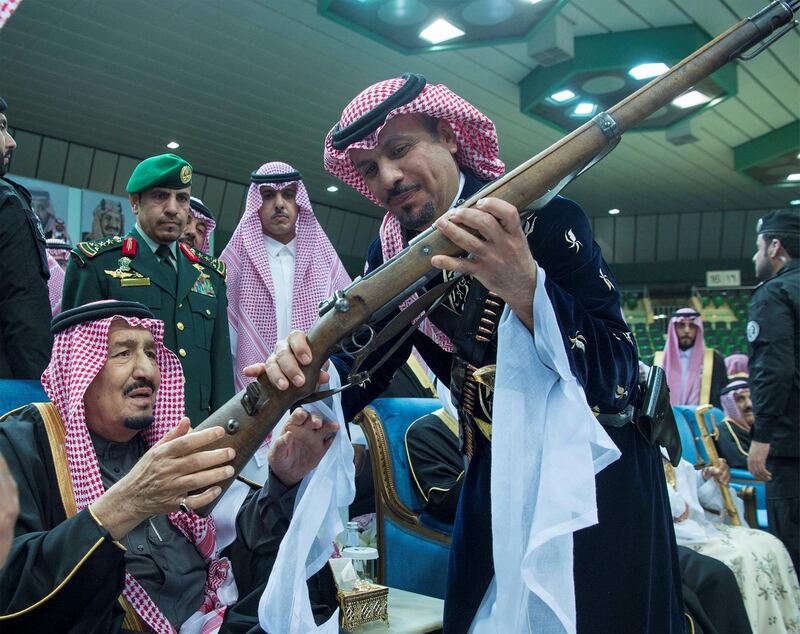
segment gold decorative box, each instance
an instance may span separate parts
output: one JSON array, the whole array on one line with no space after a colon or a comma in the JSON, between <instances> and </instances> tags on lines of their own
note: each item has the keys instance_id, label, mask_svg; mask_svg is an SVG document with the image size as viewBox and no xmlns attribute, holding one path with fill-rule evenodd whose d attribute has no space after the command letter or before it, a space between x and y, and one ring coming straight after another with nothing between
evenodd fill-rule
<instances>
[{"instance_id":1,"label":"gold decorative box","mask_svg":"<svg viewBox=\"0 0 800 634\"><path fill-rule=\"evenodd\" d=\"M341 628L348 630L359 625L373 621L382 620L388 625L388 587L358 580L352 590L338 590L336 596L341 607L342 617Z\"/></svg>"}]
</instances>

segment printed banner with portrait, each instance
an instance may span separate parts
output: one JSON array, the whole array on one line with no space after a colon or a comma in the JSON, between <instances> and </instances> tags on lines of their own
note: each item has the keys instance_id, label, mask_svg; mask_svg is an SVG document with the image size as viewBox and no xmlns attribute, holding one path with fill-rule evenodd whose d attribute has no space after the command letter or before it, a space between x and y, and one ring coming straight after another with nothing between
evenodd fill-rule
<instances>
[{"instance_id":1,"label":"printed banner with portrait","mask_svg":"<svg viewBox=\"0 0 800 634\"><path fill-rule=\"evenodd\" d=\"M112 236L123 236L135 225L135 217L131 210L129 200L125 197L116 196L92 191L84 190L82 194L81 223L81 240L85 241L99 239Z\"/></svg>"}]
</instances>

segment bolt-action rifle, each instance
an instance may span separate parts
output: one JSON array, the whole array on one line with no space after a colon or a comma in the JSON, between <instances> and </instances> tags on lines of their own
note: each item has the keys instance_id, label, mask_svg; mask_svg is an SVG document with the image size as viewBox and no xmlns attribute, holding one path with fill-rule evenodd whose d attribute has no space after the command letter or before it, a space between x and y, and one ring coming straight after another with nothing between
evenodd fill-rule
<instances>
[{"instance_id":1,"label":"bolt-action rifle","mask_svg":"<svg viewBox=\"0 0 800 634\"><path fill-rule=\"evenodd\" d=\"M356 354L356 362L347 382L347 386L363 384L369 377L369 371L359 371L362 360L378 346L410 334L417 320L441 298L447 287L421 296L400 321L393 321L376 335L373 327L420 289L439 272L430 265L431 257L439 254L453 256L466 255L432 226L411 241L406 249L364 277L360 277L321 305L319 319L306 335L314 358L310 364L302 368L305 378L304 387L291 386L283 391L274 388L264 376L254 381L200 424L197 430L221 425L226 431L226 435L209 448L232 447L237 451L232 465L238 474L287 410L295 405L323 397L331 392L313 394L321 367L333 353L343 349ZM522 218L550 202L566 184L611 151L624 133L712 73L732 61L752 59L797 25L794 15L800 5L800 0L780 0L772 3L751 17L744 19L660 76L606 111L600 113L568 135L481 190L464 203L465 207L473 206L481 198L490 196L502 199L520 209ZM213 503L199 511L207 515L213 507ZM220 483L224 491L230 483L230 479Z\"/></svg>"}]
</instances>

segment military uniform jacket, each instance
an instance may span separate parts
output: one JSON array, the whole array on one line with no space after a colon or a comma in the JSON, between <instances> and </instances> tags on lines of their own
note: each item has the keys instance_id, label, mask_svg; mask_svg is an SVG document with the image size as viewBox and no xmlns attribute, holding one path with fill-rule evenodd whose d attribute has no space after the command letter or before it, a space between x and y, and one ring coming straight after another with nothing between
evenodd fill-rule
<instances>
[{"instance_id":1,"label":"military uniform jacket","mask_svg":"<svg viewBox=\"0 0 800 634\"><path fill-rule=\"evenodd\" d=\"M593 238L588 218L580 206L571 200L557 197L527 220L524 228L531 251L538 265L546 270L545 288L552 303L561 329L562 341L574 375L585 391L588 403L596 412L616 413L625 408L637 392L638 362L634 339L622 316L619 295L613 275ZM345 416L347 420L381 393L392 379L394 372L407 359L414 345L439 379L456 391L463 378L452 373L455 355L446 352L420 331L416 331L372 377L364 387L354 387L341 393ZM446 304L458 314L468 302L468 295L483 288L475 279L467 277L450 292ZM369 248L367 273L383 263L380 241L378 237ZM461 196L466 199L486 184L466 172L466 180ZM349 355L339 354L331 357L342 377L346 377L353 363ZM367 360L365 368L381 356L394 341L390 341ZM491 411L491 393L482 393L478 399ZM465 323L465 334L476 333L479 323ZM490 351L483 363L495 364ZM486 422L491 422L490 411L483 417ZM471 321L455 319L450 324ZM453 332L443 327L446 334L452 337ZM496 343L496 330L491 336Z\"/></svg>"},{"instance_id":2,"label":"military uniform jacket","mask_svg":"<svg viewBox=\"0 0 800 634\"><path fill-rule=\"evenodd\" d=\"M178 270L177 293L164 267L135 228L124 238L115 237L80 243L73 249L64 284L62 306L64 310L95 301L106 299L137 301L147 306L157 318L164 321L164 345L179 356L185 377L184 391L187 415L195 427L234 395L232 362L230 350L224 263L183 245L176 250Z\"/></svg>"},{"instance_id":3,"label":"military uniform jacket","mask_svg":"<svg viewBox=\"0 0 800 634\"><path fill-rule=\"evenodd\" d=\"M29 379L38 379L49 362L53 339L50 330L51 315L47 283L49 272L45 249L45 238L41 223L31 207L29 192L23 187L7 179L0 178L0 281L0 378Z\"/></svg>"},{"instance_id":4,"label":"military uniform jacket","mask_svg":"<svg viewBox=\"0 0 800 634\"><path fill-rule=\"evenodd\" d=\"M755 420L752 432L752 440L770 444L770 456L800 458L800 259L792 259L774 277L764 282L755 289L750 304L747 330L749 365L749 382Z\"/></svg>"}]
</instances>

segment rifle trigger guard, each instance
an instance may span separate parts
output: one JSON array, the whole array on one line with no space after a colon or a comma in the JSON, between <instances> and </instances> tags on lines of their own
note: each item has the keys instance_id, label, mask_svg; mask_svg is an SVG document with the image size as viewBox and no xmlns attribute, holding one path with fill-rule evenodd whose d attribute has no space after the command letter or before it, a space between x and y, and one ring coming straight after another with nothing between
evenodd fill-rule
<instances>
[{"instance_id":1,"label":"rifle trigger guard","mask_svg":"<svg viewBox=\"0 0 800 634\"><path fill-rule=\"evenodd\" d=\"M372 326L368 324L364 324L350 335L348 339L343 340L339 345L342 351L349 354L357 354L369 346L372 342L375 336L375 331ZM366 341L363 340L366 334Z\"/></svg>"}]
</instances>

